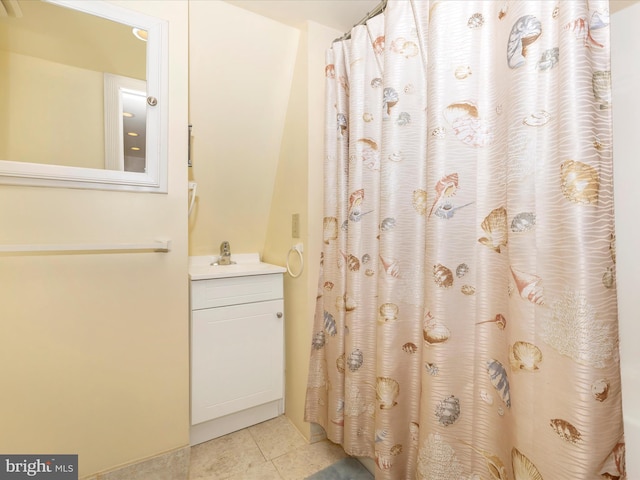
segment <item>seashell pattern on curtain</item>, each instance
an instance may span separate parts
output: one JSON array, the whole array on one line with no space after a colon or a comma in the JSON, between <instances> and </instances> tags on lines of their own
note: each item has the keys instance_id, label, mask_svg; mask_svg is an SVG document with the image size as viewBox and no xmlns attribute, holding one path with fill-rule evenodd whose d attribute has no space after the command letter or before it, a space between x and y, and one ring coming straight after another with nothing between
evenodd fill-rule
<instances>
[{"instance_id":1,"label":"seashell pattern on curtain","mask_svg":"<svg viewBox=\"0 0 640 480\"><path fill-rule=\"evenodd\" d=\"M335 42L327 52L323 254L310 356L305 418L323 426L330 440L342 444L348 454L375 459L377 479L446 480L625 479L615 275L608 1L460 1L390 0L384 13L353 29L350 40Z\"/></svg>"}]
</instances>

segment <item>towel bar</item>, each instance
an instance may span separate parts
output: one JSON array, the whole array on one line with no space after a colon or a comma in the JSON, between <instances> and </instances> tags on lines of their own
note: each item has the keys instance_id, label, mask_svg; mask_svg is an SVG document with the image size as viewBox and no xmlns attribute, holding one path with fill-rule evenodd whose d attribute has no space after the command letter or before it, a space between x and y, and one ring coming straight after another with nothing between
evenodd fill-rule
<instances>
[{"instance_id":1,"label":"towel bar","mask_svg":"<svg viewBox=\"0 0 640 480\"><path fill-rule=\"evenodd\" d=\"M159 241L144 243L134 243L92 244L39 244L11 245L0 245L0 253L26 253L49 252L117 252L122 251L145 252L170 252L171 240L166 241Z\"/></svg>"}]
</instances>

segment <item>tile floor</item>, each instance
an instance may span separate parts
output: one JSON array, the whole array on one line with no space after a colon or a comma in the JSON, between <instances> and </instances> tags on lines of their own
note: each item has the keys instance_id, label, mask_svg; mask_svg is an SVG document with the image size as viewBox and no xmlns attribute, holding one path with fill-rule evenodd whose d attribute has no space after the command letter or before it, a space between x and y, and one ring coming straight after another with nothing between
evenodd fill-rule
<instances>
[{"instance_id":1,"label":"tile floor","mask_svg":"<svg viewBox=\"0 0 640 480\"><path fill-rule=\"evenodd\" d=\"M326 440L310 445L284 415L268 421L192 447L189 480L302 480L346 456L342 448Z\"/></svg>"}]
</instances>

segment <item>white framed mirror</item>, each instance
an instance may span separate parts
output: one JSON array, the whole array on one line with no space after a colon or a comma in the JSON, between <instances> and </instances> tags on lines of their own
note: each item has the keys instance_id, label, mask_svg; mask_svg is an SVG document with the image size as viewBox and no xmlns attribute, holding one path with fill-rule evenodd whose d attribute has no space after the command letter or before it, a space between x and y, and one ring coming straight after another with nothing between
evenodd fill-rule
<instances>
[{"instance_id":1,"label":"white framed mirror","mask_svg":"<svg viewBox=\"0 0 640 480\"><path fill-rule=\"evenodd\" d=\"M0 13L0 184L8 184L138 191L166 193L167 189L167 34L167 22L99 0L17 0L13 2L0 2L5 14Z\"/></svg>"}]
</instances>

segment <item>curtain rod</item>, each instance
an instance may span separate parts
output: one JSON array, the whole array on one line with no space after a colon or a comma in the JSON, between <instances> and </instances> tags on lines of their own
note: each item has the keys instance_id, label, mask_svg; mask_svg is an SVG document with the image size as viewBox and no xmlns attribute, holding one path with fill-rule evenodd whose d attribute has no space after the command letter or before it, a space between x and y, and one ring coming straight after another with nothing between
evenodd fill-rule
<instances>
[{"instance_id":1,"label":"curtain rod","mask_svg":"<svg viewBox=\"0 0 640 480\"><path fill-rule=\"evenodd\" d=\"M365 24L368 20L383 12L386 8L387 0L382 0L374 9L366 14L360 21L353 25L354 27ZM335 42L350 39L351 35L350 31L338 38L337 38L332 42Z\"/></svg>"}]
</instances>

